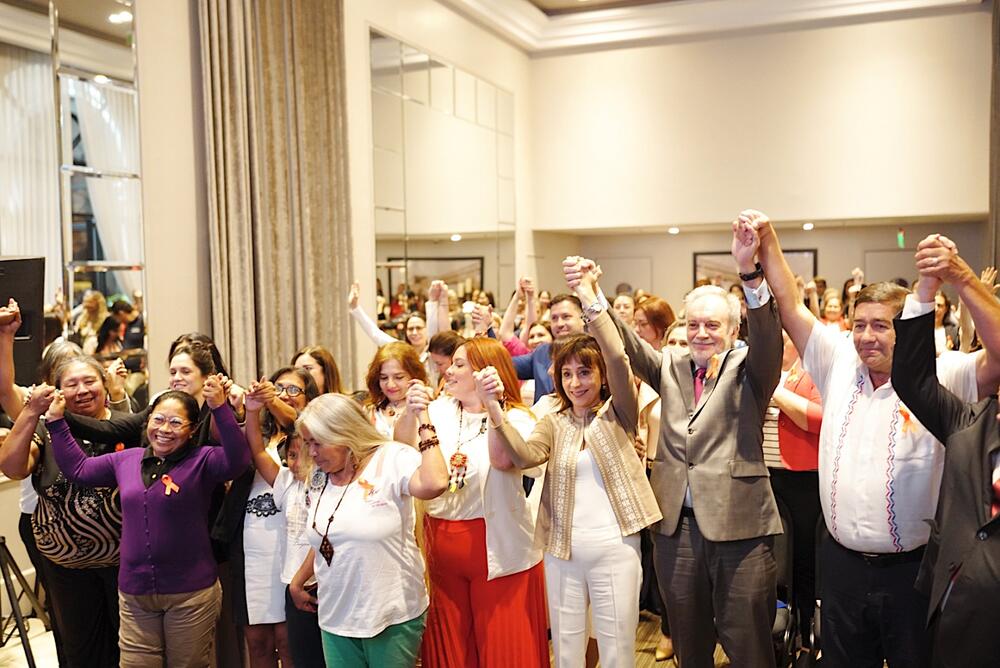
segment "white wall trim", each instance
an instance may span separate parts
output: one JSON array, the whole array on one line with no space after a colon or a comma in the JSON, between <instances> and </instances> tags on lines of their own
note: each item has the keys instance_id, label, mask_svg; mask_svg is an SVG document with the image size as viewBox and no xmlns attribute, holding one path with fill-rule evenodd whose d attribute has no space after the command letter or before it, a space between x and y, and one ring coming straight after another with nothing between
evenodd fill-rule
<instances>
[{"instance_id":1,"label":"white wall trim","mask_svg":"<svg viewBox=\"0 0 1000 668\"><path fill-rule=\"evenodd\" d=\"M133 59L131 49L123 45L115 44L87 35L63 28L60 32L60 55L62 63L124 81L131 81L133 77ZM0 3L0 42L47 54L51 48L49 21L48 16L5 4Z\"/></svg>"},{"instance_id":2,"label":"white wall trim","mask_svg":"<svg viewBox=\"0 0 1000 668\"><path fill-rule=\"evenodd\" d=\"M794 0L691 0L548 16L526 0L440 0L492 29L504 38L533 55L581 48L623 44L629 42L686 37L805 24L813 22L881 16L908 12L967 7L983 4L981 0Z\"/></svg>"}]
</instances>

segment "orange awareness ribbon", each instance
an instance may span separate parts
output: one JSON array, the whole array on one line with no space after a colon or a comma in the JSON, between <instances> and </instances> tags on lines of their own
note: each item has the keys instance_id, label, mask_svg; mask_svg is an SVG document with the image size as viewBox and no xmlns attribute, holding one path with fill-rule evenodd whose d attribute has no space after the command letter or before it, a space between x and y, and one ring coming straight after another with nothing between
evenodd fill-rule
<instances>
[{"instance_id":1,"label":"orange awareness ribbon","mask_svg":"<svg viewBox=\"0 0 1000 668\"><path fill-rule=\"evenodd\" d=\"M364 499L367 500L369 495L374 489L374 485L373 485L362 478L358 478L358 484L364 491Z\"/></svg>"},{"instance_id":2,"label":"orange awareness ribbon","mask_svg":"<svg viewBox=\"0 0 1000 668\"><path fill-rule=\"evenodd\" d=\"M907 409L900 407L899 409L899 413L903 420L902 432L905 434L909 432L916 433L918 430L916 425Z\"/></svg>"},{"instance_id":3,"label":"orange awareness ribbon","mask_svg":"<svg viewBox=\"0 0 1000 668\"><path fill-rule=\"evenodd\" d=\"M179 492L179 486L173 482L172 477L168 475L164 475L161 477L161 481L165 488L165 495L168 496L173 492Z\"/></svg>"},{"instance_id":4,"label":"orange awareness ribbon","mask_svg":"<svg viewBox=\"0 0 1000 668\"><path fill-rule=\"evenodd\" d=\"M115 445L115 452L119 452L125 449L124 443L120 442Z\"/></svg>"},{"instance_id":5,"label":"orange awareness ribbon","mask_svg":"<svg viewBox=\"0 0 1000 668\"><path fill-rule=\"evenodd\" d=\"M720 357L717 355L713 355L710 361L705 375L706 379L714 379L718 375L720 367Z\"/></svg>"}]
</instances>

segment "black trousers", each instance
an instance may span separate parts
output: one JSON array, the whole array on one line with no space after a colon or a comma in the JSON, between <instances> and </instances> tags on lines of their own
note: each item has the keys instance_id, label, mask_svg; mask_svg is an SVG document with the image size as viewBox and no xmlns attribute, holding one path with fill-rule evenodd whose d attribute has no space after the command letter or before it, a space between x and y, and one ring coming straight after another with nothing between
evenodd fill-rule
<instances>
[{"instance_id":1,"label":"black trousers","mask_svg":"<svg viewBox=\"0 0 1000 668\"><path fill-rule=\"evenodd\" d=\"M43 603L49 616L49 621L55 644L60 668L66 668L69 664L66 660L62 638L57 618L54 614L49 585L46 576L43 562L44 558L37 549L31 523L31 513L22 513L18 525L19 534L35 572L35 576L45 593Z\"/></svg>"},{"instance_id":2,"label":"black trousers","mask_svg":"<svg viewBox=\"0 0 1000 668\"><path fill-rule=\"evenodd\" d=\"M771 485L776 498L787 507L791 515L793 539L793 556L792 560L794 601L800 629L804 638L808 638L808 633L814 613L816 596L816 530L822 512L818 484L818 473L814 471L795 471L771 468Z\"/></svg>"},{"instance_id":3,"label":"black trousers","mask_svg":"<svg viewBox=\"0 0 1000 668\"><path fill-rule=\"evenodd\" d=\"M318 614L300 610L295 606L290 594L289 589L286 585L285 598L286 626L289 646L295 668L324 668L325 660L323 652L321 632L318 623Z\"/></svg>"},{"instance_id":4,"label":"black trousers","mask_svg":"<svg viewBox=\"0 0 1000 668\"><path fill-rule=\"evenodd\" d=\"M118 567L110 567L83 569L67 568L54 563L43 555L43 568L52 603L51 607L60 629L67 665L73 668L102 668L119 665L119 644Z\"/></svg>"},{"instance_id":5,"label":"black trousers","mask_svg":"<svg viewBox=\"0 0 1000 668\"><path fill-rule=\"evenodd\" d=\"M682 515L674 535L653 534L656 572L660 589L670 615L671 632L679 664L685 668L714 668L713 655L717 636L734 667L773 668L775 660L771 634L776 614L776 566L772 551L774 541L772 536L742 540L718 542L707 540L701 533L694 517Z\"/></svg>"},{"instance_id":6,"label":"black trousers","mask_svg":"<svg viewBox=\"0 0 1000 668\"><path fill-rule=\"evenodd\" d=\"M923 550L915 551L885 565L842 546L828 535L822 543L820 561L822 572L822 651L824 665L830 668L881 668L886 661L890 668L924 668L929 665L929 634L925 627L929 599L914 588Z\"/></svg>"}]
</instances>

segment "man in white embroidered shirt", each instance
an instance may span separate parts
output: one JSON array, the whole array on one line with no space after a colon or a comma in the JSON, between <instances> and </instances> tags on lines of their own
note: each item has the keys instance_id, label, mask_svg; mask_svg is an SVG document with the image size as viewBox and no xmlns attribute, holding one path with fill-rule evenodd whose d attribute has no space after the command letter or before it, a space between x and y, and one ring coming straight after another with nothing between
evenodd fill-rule
<instances>
[{"instance_id":1,"label":"man in white embroidered shirt","mask_svg":"<svg viewBox=\"0 0 1000 668\"><path fill-rule=\"evenodd\" d=\"M784 258L774 230L766 218L758 220L761 264L778 305L782 323L794 343L823 398L824 415L820 439L819 468L821 504L829 534L820 549L822 620L822 649L824 662L835 668L881 667L885 660L891 666L929 666L929 650L925 622L928 599L913 588L936 507L944 458L943 447L911 414L897 396L890 379L895 342L894 317L910 317L917 301L906 301L910 291L887 282L864 287L857 296L850 338L824 328L800 300L793 275ZM951 352L938 359L937 374L943 385L968 402L996 388L998 364L981 352L969 356ZM933 294L918 299L933 302Z\"/></svg>"}]
</instances>

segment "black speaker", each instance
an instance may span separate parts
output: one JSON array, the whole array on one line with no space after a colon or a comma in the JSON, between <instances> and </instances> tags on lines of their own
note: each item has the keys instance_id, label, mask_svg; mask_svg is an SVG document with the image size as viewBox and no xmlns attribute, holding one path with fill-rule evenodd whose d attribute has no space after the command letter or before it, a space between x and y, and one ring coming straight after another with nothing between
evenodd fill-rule
<instances>
[{"instance_id":1,"label":"black speaker","mask_svg":"<svg viewBox=\"0 0 1000 668\"><path fill-rule=\"evenodd\" d=\"M44 301L44 279L45 259L41 257L0 257L0 302L5 306L9 298L13 298L18 302L22 319L22 325L15 336L14 351L14 361L16 373L16 383L23 386L28 386L39 382L38 373L43 347Z\"/></svg>"}]
</instances>

